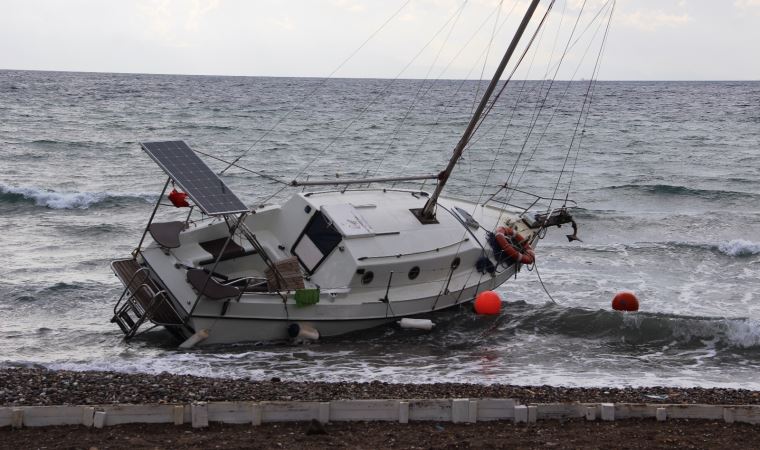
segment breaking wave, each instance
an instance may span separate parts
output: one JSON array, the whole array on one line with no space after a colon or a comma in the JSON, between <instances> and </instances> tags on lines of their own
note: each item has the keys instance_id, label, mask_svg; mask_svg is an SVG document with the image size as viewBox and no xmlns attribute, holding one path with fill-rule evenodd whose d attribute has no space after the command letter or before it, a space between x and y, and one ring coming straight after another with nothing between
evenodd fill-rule
<instances>
[{"instance_id":1,"label":"breaking wave","mask_svg":"<svg viewBox=\"0 0 760 450\"><path fill-rule=\"evenodd\" d=\"M718 246L718 250L726 255L738 257L755 255L760 254L760 243L757 243L741 239L736 239L721 244Z\"/></svg>"},{"instance_id":2,"label":"breaking wave","mask_svg":"<svg viewBox=\"0 0 760 450\"><path fill-rule=\"evenodd\" d=\"M551 305L547 305L514 317L505 327L551 334L558 334L587 339L601 339L628 345L649 346L659 347L663 345L681 347L703 346L706 341L724 348L749 349L760 349L760 321L744 318L701 317L642 312L634 313L621 313L614 311L577 308L564 308Z\"/></svg>"},{"instance_id":3,"label":"breaking wave","mask_svg":"<svg viewBox=\"0 0 760 450\"><path fill-rule=\"evenodd\" d=\"M34 187L21 187L11 186L0 183L0 203L34 202L35 205L54 209L87 209L93 206L110 202L141 200L147 202L155 200L155 194L143 194L107 192L60 192Z\"/></svg>"}]
</instances>

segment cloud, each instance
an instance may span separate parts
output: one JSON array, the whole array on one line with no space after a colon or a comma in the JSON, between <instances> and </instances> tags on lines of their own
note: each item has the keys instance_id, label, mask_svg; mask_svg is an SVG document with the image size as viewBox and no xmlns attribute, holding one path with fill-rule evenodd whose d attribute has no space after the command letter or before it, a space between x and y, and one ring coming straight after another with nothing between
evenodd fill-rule
<instances>
[{"instance_id":1,"label":"cloud","mask_svg":"<svg viewBox=\"0 0 760 450\"><path fill-rule=\"evenodd\" d=\"M295 23L289 16L287 16L280 18L269 18L268 21L274 26L282 29L287 31L291 31L296 28Z\"/></svg>"},{"instance_id":2,"label":"cloud","mask_svg":"<svg viewBox=\"0 0 760 450\"><path fill-rule=\"evenodd\" d=\"M361 12L366 10L366 6L363 2L354 0L331 0L330 3L335 7L346 10L352 12Z\"/></svg>"},{"instance_id":3,"label":"cloud","mask_svg":"<svg viewBox=\"0 0 760 450\"><path fill-rule=\"evenodd\" d=\"M191 1L171 0L143 0L137 4L137 11L148 24L147 31L149 38L157 40L165 45L173 47L189 47L188 39L200 29L200 25L206 15L219 6L221 0L195 0Z\"/></svg>"},{"instance_id":4,"label":"cloud","mask_svg":"<svg viewBox=\"0 0 760 450\"><path fill-rule=\"evenodd\" d=\"M760 15L760 0L737 0L734 2L734 6L743 12L750 12L755 14Z\"/></svg>"},{"instance_id":5,"label":"cloud","mask_svg":"<svg viewBox=\"0 0 760 450\"><path fill-rule=\"evenodd\" d=\"M634 12L621 15L621 22L627 25L645 31L653 31L659 28L666 27L677 27L685 25L691 22L692 18L688 13L676 14L667 13L661 10L638 10Z\"/></svg>"},{"instance_id":6,"label":"cloud","mask_svg":"<svg viewBox=\"0 0 760 450\"><path fill-rule=\"evenodd\" d=\"M194 0L193 5L188 14L185 24L185 29L189 31L198 31L200 21L210 12L218 8L221 0Z\"/></svg>"}]
</instances>

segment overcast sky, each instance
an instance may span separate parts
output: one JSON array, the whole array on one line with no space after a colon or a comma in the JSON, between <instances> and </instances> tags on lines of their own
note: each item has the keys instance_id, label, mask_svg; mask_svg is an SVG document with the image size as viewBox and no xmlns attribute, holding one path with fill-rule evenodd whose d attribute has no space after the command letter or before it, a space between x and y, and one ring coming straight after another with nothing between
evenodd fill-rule
<instances>
[{"instance_id":1,"label":"overcast sky","mask_svg":"<svg viewBox=\"0 0 760 450\"><path fill-rule=\"evenodd\" d=\"M504 49L528 1L521 0L457 0L2 0L0 19L0 69L274 76L327 76L390 17L394 18L334 75L341 77L425 77L428 72L448 78L479 77L483 52L494 29L496 6L502 4L497 16L507 24L497 31L488 63L490 68ZM617 0L600 78L620 80L760 80L760 0ZM543 40L551 44L551 27L572 24L584 0L558 0ZM585 17L589 18L606 5L606 0L586 0ZM485 24L468 47L463 46L481 24ZM413 58L431 40L422 57ZM539 62L549 54L538 53Z\"/></svg>"}]
</instances>

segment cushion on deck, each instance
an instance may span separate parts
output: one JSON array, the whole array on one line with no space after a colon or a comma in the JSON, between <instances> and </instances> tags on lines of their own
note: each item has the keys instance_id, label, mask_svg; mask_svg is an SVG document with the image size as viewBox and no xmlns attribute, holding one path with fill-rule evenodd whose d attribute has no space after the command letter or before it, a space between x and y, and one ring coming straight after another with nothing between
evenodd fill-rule
<instances>
[{"instance_id":1,"label":"cushion on deck","mask_svg":"<svg viewBox=\"0 0 760 450\"><path fill-rule=\"evenodd\" d=\"M199 243L200 246L206 251L211 254L214 260L215 260L221 256L220 260L230 259L239 256L243 256L245 252L244 248L232 240L230 239L225 249L224 245L227 241L227 237Z\"/></svg>"},{"instance_id":2,"label":"cushion on deck","mask_svg":"<svg viewBox=\"0 0 760 450\"><path fill-rule=\"evenodd\" d=\"M207 272L201 269L188 269L186 279L197 292L201 293L208 298L212 300L220 300L232 297L236 297L240 295L240 289L232 286L223 285L218 282Z\"/></svg>"},{"instance_id":3,"label":"cushion on deck","mask_svg":"<svg viewBox=\"0 0 760 450\"><path fill-rule=\"evenodd\" d=\"M173 222L151 223L148 230L155 242L157 242L161 247L170 248L176 248L180 246L179 235L181 231L185 228L185 223L180 221L171 221Z\"/></svg>"}]
</instances>

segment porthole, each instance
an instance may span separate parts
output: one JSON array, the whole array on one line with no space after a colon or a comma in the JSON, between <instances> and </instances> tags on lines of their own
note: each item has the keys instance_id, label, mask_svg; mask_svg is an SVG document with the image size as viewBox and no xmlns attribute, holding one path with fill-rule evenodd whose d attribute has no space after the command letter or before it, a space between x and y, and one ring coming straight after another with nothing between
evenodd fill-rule
<instances>
[{"instance_id":1,"label":"porthole","mask_svg":"<svg viewBox=\"0 0 760 450\"><path fill-rule=\"evenodd\" d=\"M415 266L411 268L408 273L408 277L410 280L414 280L415 279L419 276L420 272L420 268L417 266Z\"/></svg>"},{"instance_id":2,"label":"porthole","mask_svg":"<svg viewBox=\"0 0 760 450\"><path fill-rule=\"evenodd\" d=\"M451 265L451 269L454 270L459 267L461 261L459 257L457 257L452 261Z\"/></svg>"},{"instance_id":3,"label":"porthole","mask_svg":"<svg viewBox=\"0 0 760 450\"><path fill-rule=\"evenodd\" d=\"M362 284L368 284L372 282L374 278L374 273L371 271L366 271L363 275L361 280Z\"/></svg>"}]
</instances>

